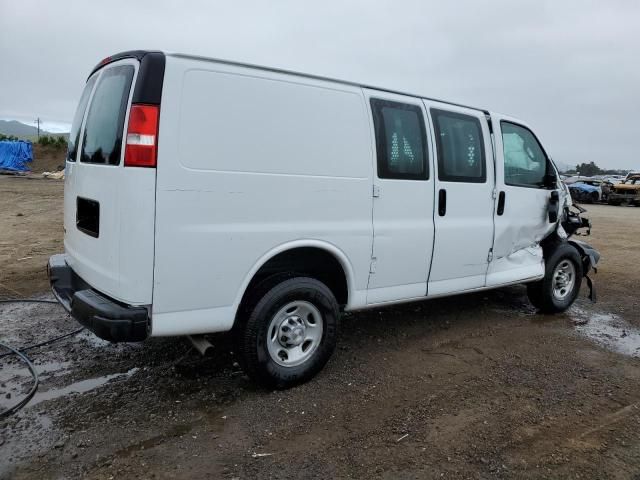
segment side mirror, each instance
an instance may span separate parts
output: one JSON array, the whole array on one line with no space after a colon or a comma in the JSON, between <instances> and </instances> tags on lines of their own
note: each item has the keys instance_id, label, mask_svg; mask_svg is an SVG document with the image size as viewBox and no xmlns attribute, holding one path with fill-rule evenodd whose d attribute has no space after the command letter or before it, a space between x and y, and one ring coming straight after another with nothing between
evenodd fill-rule
<instances>
[{"instance_id":1,"label":"side mirror","mask_svg":"<svg viewBox=\"0 0 640 480\"><path fill-rule=\"evenodd\" d=\"M549 189L555 189L557 188L558 180L557 176L554 174L546 174L543 178L543 184L544 188Z\"/></svg>"}]
</instances>

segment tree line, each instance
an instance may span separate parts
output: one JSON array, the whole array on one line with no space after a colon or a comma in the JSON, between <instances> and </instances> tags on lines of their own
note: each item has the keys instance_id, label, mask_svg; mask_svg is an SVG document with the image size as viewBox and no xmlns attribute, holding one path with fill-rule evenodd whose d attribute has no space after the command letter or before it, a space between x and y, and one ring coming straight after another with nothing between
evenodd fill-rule
<instances>
[{"instance_id":1,"label":"tree line","mask_svg":"<svg viewBox=\"0 0 640 480\"><path fill-rule=\"evenodd\" d=\"M43 146L50 146L56 148L66 148L67 144L67 140L64 136L48 135L41 135L37 141L33 143ZM7 135L0 133L0 141L17 141L21 139L13 135Z\"/></svg>"},{"instance_id":2,"label":"tree line","mask_svg":"<svg viewBox=\"0 0 640 480\"><path fill-rule=\"evenodd\" d=\"M46 146L52 146L58 148L66 148L67 144L66 138L62 136L55 136L41 135L37 142L39 145Z\"/></svg>"},{"instance_id":3,"label":"tree line","mask_svg":"<svg viewBox=\"0 0 640 480\"><path fill-rule=\"evenodd\" d=\"M629 172L627 170L615 169L603 169L598 166L593 162L587 163L583 163L576 165L575 169L571 169L563 173L566 174L576 174L582 176L609 175L625 175Z\"/></svg>"}]
</instances>

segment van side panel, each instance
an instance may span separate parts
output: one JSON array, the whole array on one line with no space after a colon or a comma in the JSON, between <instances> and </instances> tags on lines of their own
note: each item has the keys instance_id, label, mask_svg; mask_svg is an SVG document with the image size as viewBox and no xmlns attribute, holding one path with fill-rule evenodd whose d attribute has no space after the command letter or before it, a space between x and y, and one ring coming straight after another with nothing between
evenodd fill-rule
<instances>
[{"instance_id":1,"label":"van side panel","mask_svg":"<svg viewBox=\"0 0 640 480\"><path fill-rule=\"evenodd\" d=\"M285 244L326 246L342 254L353 273L349 287L351 300L365 297L372 247L372 142L364 99L359 88L283 74L209 62L167 56L161 112L157 176L155 262L152 335L165 335L222 331L231 328L243 289L257 265Z\"/></svg>"}]
</instances>

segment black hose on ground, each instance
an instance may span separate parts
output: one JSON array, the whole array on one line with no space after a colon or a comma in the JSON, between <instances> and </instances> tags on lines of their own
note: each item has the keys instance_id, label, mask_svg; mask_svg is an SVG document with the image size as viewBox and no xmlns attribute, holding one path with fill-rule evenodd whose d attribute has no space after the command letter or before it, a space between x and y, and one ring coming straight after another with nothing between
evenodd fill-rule
<instances>
[{"instance_id":1,"label":"black hose on ground","mask_svg":"<svg viewBox=\"0 0 640 480\"><path fill-rule=\"evenodd\" d=\"M39 383L38 375L34 365L26 355L19 351L5 344L0 342L0 346L10 350L10 354L17 355L28 367L33 378L33 384L30 390L24 398L14 405L0 412L0 418L7 417L15 413L27 404L36 393Z\"/></svg>"},{"instance_id":2,"label":"black hose on ground","mask_svg":"<svg viewBox=\"0 0 640 480\"><path fill-rule=\"evenodd\" d=\"M59 303L55 300L51 300L31 299L2 299L4 300L0 300L0 303L40 303L57 304Z\"/></svg>"},{"instance_id":3,"label":"black hose on ground","mask_svg":"<svg viewBox=\"0 0 640 480\"><path fill-rule=\"evenodd\" d=\"M48 345L56 342L65 338L73 336L79 333L85 329L83 328L78 329L40 343L21 348L18 351L23 352L33 349ZM11 352L0 355L0 359L14 354Z\"/></svg>"},{"instance_id":4,"label":"black hose on ground","mask_svg":"<svg viewBox=\"0 0 640 480\"><path fill-rule=\"evenodd\" d=\"M27 366L33 378L33 385L25 397L19 402L5 410L0 412L0 418L7 417L17 412L27 404L35 394L39 384L39 380L37 372L32 362L23 352L32 349L48 345L81 332L85 328L81 328L76 330L45 341L40 343L17 349L0 342L0 346L6 348L10 352L0 355L0 359L12 355L17 355ZM58 302L54 300L24 299L8 299L4 300L0 300L0 303L38 303L57 304Z\"/></svg>"}]
</instances>

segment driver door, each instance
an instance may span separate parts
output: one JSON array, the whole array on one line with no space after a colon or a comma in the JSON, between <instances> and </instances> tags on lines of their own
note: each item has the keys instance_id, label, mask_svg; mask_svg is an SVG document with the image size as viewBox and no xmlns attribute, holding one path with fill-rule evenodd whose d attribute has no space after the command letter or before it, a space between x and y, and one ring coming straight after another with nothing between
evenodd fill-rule
<instances>
[{"instance_id":1,"label":"driver door","mask_svg":"<svg viewBox=\"0 0 640 480\"><path fill-rule=\"evenodd\" d=\"M496 186L497 200L494 215L495 233L493 251L493 259L489 266L487 277L487 287L541 278L544 274L544 262L539 242L549 234L556 224L549 221L549 201L553 189L545 187L545 174L555 174L555 170L541 144L530 128L522 123L507 117L492 114L496 157Z\"/></svg>"}]
</instances>

